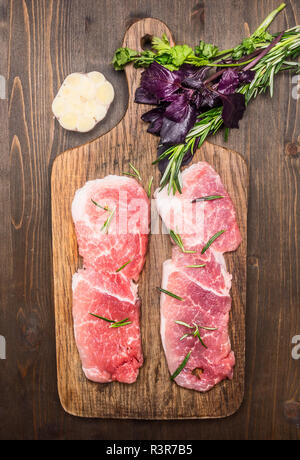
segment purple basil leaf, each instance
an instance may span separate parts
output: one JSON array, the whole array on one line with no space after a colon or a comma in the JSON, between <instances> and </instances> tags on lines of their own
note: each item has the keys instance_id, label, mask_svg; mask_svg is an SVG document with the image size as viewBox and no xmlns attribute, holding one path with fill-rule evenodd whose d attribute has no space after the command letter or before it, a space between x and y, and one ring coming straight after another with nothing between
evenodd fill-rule
<instances>
[{"instance_id":1,"label":"purple basil leaf","mask_svg":"<svg viewBox=\"0 0 300 460\"><path fill-rule=\"evenodd\" d=\"M140 86L141 87L137 88L135 95L135 102L140 104L144 104L157 105L158 103L158 99L145 90L144 88Z\"/></svg>"},{"instance_id":2,"label":"purple basil leaf","mask_svg":"<svg viewBox=\"0 0 300 460\"><path fill-rule=\"evenodd\" d=\"M188 92L184 92L184 93L174 95L173 100L173 101L166 109L165 113L165 117L175 122L179 122L184 118L186 117L189 109L189 96Z\"/></svg>"},{"instance_id":3,"label":"purple basil leaf","mask_svg":"<svg viewBox=\"0 0 300 460\"><path fill-rule=\"evenodd\" d=\"M150 123L150 125L147 131L152 134L159 135L161 130L162 125L165 111L165 107L164 106L160 106L160 107L153 109L146 113L142 115L142 121Z\"/></svg>"},{"instance_id":4,"label":"purple basil leaf","mask_svg":"<svg viewBox=\"0 0 300 460\"><path fill-rule=\"evenodd\" d=\"M204 86L203 84L206 78L206 75L209 69L208 67L202 67L200 68L194 67L194 69L188 69L185 73L185 77L182 82L183 85L193 89L200 89Z\"/></svg>"},{"instance_id":5,"label":"purple basil leaf","mask_svg":"<svg viewBox=\"0 0 300 460\"><path fill-rule=\"evenodd\" d=\"M240 71L239 74L239 80L241 84L245 84L250 83L252 82L255 76L255 72L251 70L246 70L248 71Z\"/></svg>"},{"instance_id":6,"label":"purple basil leaf","mask_svg":"<svg viewBox=\"0 0 300 460\"><path fill-rule=\"evenodd\" d=\"M224 72L218 86L218 92L222 94L227 95L234 94L236 90L239 87L240 83L239 74L236 70L229 69Z\"/></svg>"},{"instance_id":7,"label":"purple basil leaf","mask_svg":"<svg viewBox=\"0 0 300 460\"><path fill-rule=\"evenodd\" d=\"M175 92L181 87L182 75L180 72L173 72L162 66L156 62L153 62L149 67L149 68L142 73L141 81L141 85L144 90L148 93L154 96L160 100L165 100L171 95Z\"/></svg>"},{"instance_id":8,"label":"purple basil leaf","mask_svg":"<svg viewBox=\"0 0 300 460\"><path fill-rule=\"evenodd\" d=\"M246 109L245 96L237 93L238 94L232 94L227 96L222 94L221 97L223 104L223 109L222 116L224 123L225 127L230 128L239 128L239 122L243 117L244 113Z\"/></svg>"},{"instance_id":9,"label":"purple basil leaf","mask_svg":"<svg viewBox=\"0 0 300 460\"><path fill-rule=\"evenodd\" d=\"M204 87L200 93L201 99L199 100L200 104L198 106L196 103L197 108L205 108L207 107L212 108L218 105L219 103L219 96L216 92Z\"/></svg>"},{"instance_id":10,"label":"purple basil leaf","mask_svg":"<svg viewBox=\"0 0 300 460\"><path fill-rule=\"evenodd\" d=\"M198 112L195 108L190 105L188 105L186 116L180 122L176 122L172 121L167 118L164 118L161 131L160 133L161 137L161 142L164 144L170 144L174 145L179 144L184 142L187 134L194 125L197 117Z\"/></svg>"}]
</instances>

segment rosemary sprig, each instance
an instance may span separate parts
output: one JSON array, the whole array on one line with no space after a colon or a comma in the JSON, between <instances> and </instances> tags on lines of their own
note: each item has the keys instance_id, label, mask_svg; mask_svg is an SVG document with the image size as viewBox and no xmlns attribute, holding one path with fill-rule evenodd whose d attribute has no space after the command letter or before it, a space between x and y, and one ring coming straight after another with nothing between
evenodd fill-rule
<instances>
[{"instance_id":1,"label":"rosemary sprig","mask_svg":"<svg viewBox=\"0 0 300 460\"><path fill-rule=\"evenodd\" d=\"M115 210L117 209L113 209L110 213L110 214L108 218L104 223L101 229L101 231L105 231L107 234L110 225L111 223L111 221L115 213Z\"/></svg>"},{"instance_id":2,"label":"rosemary sprig","mask_svg":"<svg viewBox=\"0 0 300 460\"><path fill-rule=\"evenodd\" d=\"M223 234L224 234L226 230L221 230L211 237L207 243L203 248L201 252L201 254L204 254L207 250L214 242L217 238L218 238Z\"/></svg>"},{"instance_id":3,"label":"rosemary sprig","mask_svg":"<svg viewBox=\"0 0 300 460\"><path fill-rule=\"evenodd\" d=\"M152 176L149 182L147 193L148 198L150 199L152 190L153 179L154 180L153 176Z\"/></svg>"},{"instance_id":4,"label":"rosemary sprig","mask_svg":"<svg viewBox=\"0 0 300 460\"><path fill-rule=\"evenodd\" d=\"M127 318L118 322L113 322L115 323L111 325L110 328L116 328L123 327L127 325L132 324L132 322L127 320L129 319Z\"/></svg>"},{"instance_id":5,"label":"rosemary sprig","mask_svg":"<svg viewBox=\"0 0 300 460\"><path fill-rule=\"evenodd\" d=\"M128 319L130 318L126 318L120 321L116 321L100 316L97 315L92 313L88 313L92 316L107 322L112 323L110 327L111 328L115 328L122 327L128 325L133 323Z\"/></svg>"},{"instance_id":6,"label":"rosemary sprig","mask_svg":"<svg viewBox=\"0 0 300 460\"><path fill-rule=\"evenodd\" d=\"M206 196L195 199L192 202L193 204L198 202L205 201L212 201L222 199L224 198L224 196L218 195L215 195L211 196Z\"/></svg>"},{"instance_id":7,"label":"rosemary sprig","mask_svg":"<svg viewBox=\"0 0 300 460\"><path fill-rule=\"evenodd\" d=\"M109 207L107 206L102 207L104 206L102 206L92 199L91 198L91 202L96 206L103 210L108 211L110 211Z\"/></svg>"},{"instance_id":8,"label":"rosemary sprig","mask_svg":"<svg viewBox=\"0 0 300 460\"><path fill-rule=\"evenodd\" d=\"M182 239L180 235L171 230L170 231L170 236L177 246L181 249L183 253L190 254L194 254L197 252L195 251L185 250Z\"/></svg>"},{"instance_id":9,"label":"rosemary sprig","mask_svg":"<svg viewBox=\"0 0 300 460\"><path fill-rule=\"evenodd\" d=\"M183 361L169 379L173 380L180 374L187 364L190 358L192 351L192 349L185 357Z\"/></svg>"},{"instance_id":10,"label":"rosemary sprig","mask_svg":"<svg viewBox=\"0 0 300 460\"><path fill-rule=\"evenodd\" d=\"M114 321L110 319L100 316L97 315L93 313L89 313L89 315L90 315L97 318L105 321L110 323L114 323Z\"/></svg>"},{"instance_id":11,"label":"rosemary sprig","mask_svg":"<svg viewBox=\"0 0 300 460\"><path fill-rule=\"evenodd\" d=\"M120 272L122 270L133 261L129 260L116 270L116 273Z\"/></svg>"},{"instance_id":12,"label":"rosemary sprig","mask_svg":"<svg viewBox=\"0 0 300 460\"><path fill-rule=\"evenodd\" d=\"M182 300L184 299L175 294L169 291L163 289L159 287L157 287L158 290L163 293L180 301L184 301Z\"/></svg>"},{"instance_id":13,"label":"rosemary sprig","mask_svg":"<svg viewBox=\"0 0 300 460\"><path fill-rule=\"evenodd\" d=\"M184 268L203 268L207 265L205 264L200 264L198 265L189 265Z\"/></svg>"},{"instance_id":14,"label":"rosemary sprig","mask_svg":"<svg viewBox=\"0 0 300 460\"><path fill-rule=\"evenodd\" d=\"M180 325L193 330L193 332L184 334L180 339L180 341L181 341L190 336L197 337L199 340L202 346L207 349L208 348L201 337L199 329L201 329L209 331L215 331L219 328L215 328L198 325L194 322L193 325L188 324L182 321L175 321L176 324Z\"/></svg>"}]
</instances>

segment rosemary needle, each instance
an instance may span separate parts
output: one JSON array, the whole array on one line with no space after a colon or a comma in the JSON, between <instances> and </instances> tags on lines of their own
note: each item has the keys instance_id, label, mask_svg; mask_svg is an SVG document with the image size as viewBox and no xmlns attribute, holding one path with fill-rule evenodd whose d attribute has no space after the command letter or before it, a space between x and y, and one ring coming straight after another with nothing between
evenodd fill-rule
<instances>
[{"instance_id":1,"label":"rosemary needle","mask_svg":"<svg viewBox=\"0 0 300 460\"><path fill-rule=\"evenodd\" d=\"M91 202L96 206L102 209L103 210L108 211L106 212L110 211L108 207L109 206L102 207L104 206L102 206L92 199L91 198Z\"/></svg>"},{"instance_id":2,"label":"rosemary needle","mask_svg":"<svg viewBox=\"0 0 300 460\"><path fill-rule=\"evenodd\" d=\"M170 236L175 243L175 244L179 246L183 253L190 254L195 254L196 252L197 251L193 251L185 250L181 236L173 231L174 230L170 230Z\"/></svg>"},{"instance_id":3,"label":"rosemary needle","mask_svg":"<svg viewBox=\"0 0 300 460\"><path fill-rule=\"evenodd\" d=\"M198 198L193 200L192 203L195 203L203 201L212 201L220 199L223 199L224 197L225 196L217 195L213 195L211 196L206 196Z\"/></svg>"},{"instance_id":4,"label":"rosemary needle","mask_svg":"<svg viewBox=\"0 0 300 460\"><path fill-rule=\"evenodd\" d=\"M108 232L108 229L112 219L115 212L115 209L111 211L109 216L107 220L104 223L101 229L101 231L102 231L106 230L104 231Z\"/></svg>"},{"instance_id":5,"label":"rosemary needle","mask_svg":"<svg viewBox=\"0 0 300 460\"><path fill-rule=\"evenodd\" d=\"M149 182L147 194L147 195L150 200L152 187L153 182L153 178L154 180L153 176L152 176Z\"/></svg>"},{"instance_id":6,"label":"rosemary needle","mask_svg":"<svg viewBox=\"0 0 300 460\"><path fill-rule=\"evenodd\" d=\"M129 260L131 261L128 261L121 266L121 267L116 270L116 274L117 273L124 269L127 265L131 263L133 261Z\"/></svg>"},{"instance_id":7,"label":"rosemary needle","mask_svg":"<svg viewBox=\"0 0 300 460\"><path fill-rule=\"evenodd\" d=\"M202 268L206 266L206 264L201 264L199 265L191 265L184 267L187 268Z\"/></svg>"},{"instance_id":8,"label":"rosemary needle","mask_svg":"<svg viewBox=\"0 0 300 460\"><path fill-rule=\"evenodd\" d=\"M159 287L157 289L161 292L180 301L183 301L183 299L175 294L169 291L163 289Z\"/></svg>"},{"instance_id":9,"label":"rosemary needle","mask_svg":"<svg viewBox=\"0 0 300 460\"><path fill-rule=\"evenodd\" d=\"M192 349L186 356L183 361L180 365L172 375L170 378L172 380L173 380L180 374L187 364L190 358L192 351Z\"/></svg>"},{"instance_id":10,"label":"rosemary needle","mask_svg":"<svg viewBox=\"0 0 300 460\"><path fill-rule=\"evenodd\" d=\"M212 244L215 240L223 234L225 233L225 230L222 230L218 232L212 237L210 239L204 247L201 252L201 254L204 254L206 251Z\"/></svg>"},{"instance_id":11,"label":"rosemary needle","mask_svg":"<svg viewBox=\"0 0 300 460\"><path fill-rule=\"evenodd\" d=\"M120 321L116 321L100 316L97 315L92 313L88 313L92 316L107 322L112 323L110 327L111 328L115 328L122 327L128 325L133 323L128 319L130 318L126 318Z\"/></svg>"}]
</instances>

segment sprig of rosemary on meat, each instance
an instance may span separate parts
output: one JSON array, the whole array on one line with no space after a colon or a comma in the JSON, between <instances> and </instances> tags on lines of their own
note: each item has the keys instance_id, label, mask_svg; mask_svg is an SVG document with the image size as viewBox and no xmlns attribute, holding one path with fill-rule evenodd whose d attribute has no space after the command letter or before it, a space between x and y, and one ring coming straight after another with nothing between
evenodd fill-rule
<instances>
[{"instance_id":1,"label":"sprig of rosemary on meat","mask_svg":"<svg viewBox=\"0 0 300 460\"><path fill-rule=\"evenodd\" d=\"M109 319L105 317L100 316L93 313L88 313L92 316L98 319L100 319L106 322L111 323L110 328L117 328L122 327L128 325L133 323L128 319L130 318L126 318L120 321L117 321Z\"/></svg>"}]
</instances>

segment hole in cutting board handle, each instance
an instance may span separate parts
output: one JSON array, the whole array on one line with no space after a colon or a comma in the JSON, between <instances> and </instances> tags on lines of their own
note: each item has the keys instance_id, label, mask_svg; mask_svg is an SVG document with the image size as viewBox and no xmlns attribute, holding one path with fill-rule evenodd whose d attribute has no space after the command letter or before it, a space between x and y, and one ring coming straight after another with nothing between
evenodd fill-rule
<instances>
[{"instance_id":1,"label":"hole in cutting board handle","mask_svg":"<svg viewBox=\"0 0 300 460\"><path fill-rule=\"evenodd\" d=\"M149 50L151 50L152 44L153 35L147 34L141 38L141 47L144 51Z\"/></svg>"}]
</instances>

